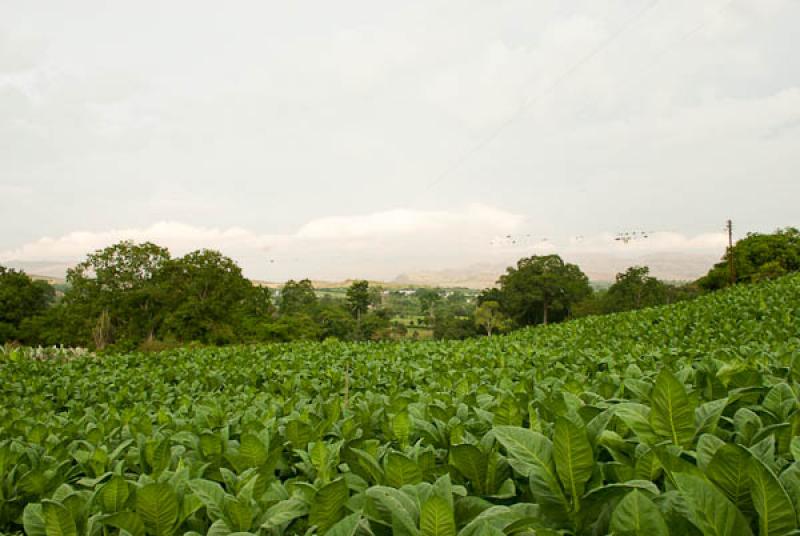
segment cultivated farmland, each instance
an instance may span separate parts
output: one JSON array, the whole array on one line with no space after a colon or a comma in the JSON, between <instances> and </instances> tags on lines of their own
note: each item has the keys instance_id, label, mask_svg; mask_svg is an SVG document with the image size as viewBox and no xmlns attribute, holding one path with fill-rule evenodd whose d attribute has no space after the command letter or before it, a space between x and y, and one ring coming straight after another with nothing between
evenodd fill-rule
<instances>
[{"instance_id":1,"label":"cultivated farmland","mask_svg":"<svg viewBox=\"0 0 800 536\"><path fill-rule=\"evenodd\" d=\"M586 319L463 342L308 343L180 350L161 353L46 360L28 359L23 352L8 354L0 367L0 532L39 535L327 534L488 535L513 534L782 535L798 530L800 489L800 275L736 288L672 306Z\"/></svg>"}]
</instances>

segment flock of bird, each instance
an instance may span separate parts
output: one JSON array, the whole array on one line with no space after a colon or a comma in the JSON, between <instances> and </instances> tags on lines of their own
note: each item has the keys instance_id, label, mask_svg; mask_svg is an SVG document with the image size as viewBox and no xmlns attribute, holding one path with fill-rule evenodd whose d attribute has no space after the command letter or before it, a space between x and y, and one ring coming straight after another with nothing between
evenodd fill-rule
<instances>
[{"instance_id":1,"label":"flock of bird","mask_svg":"<svg viewBox=\"0 0 800 536\"><path fill-rule=\"evenodd\" d=\"M518 235L507 234L503 236L494 238L490 240L489 245L495 247L524 246L530 246L551 242L547 237L534 237L530 234ZM654 234L653 231L629 231L615 234L614 241L621 242L627 244L633 241L638 241L648 239L650 235ZM581 242L586 238L582 235L576 235L572 237L572 242Z\"/></svg>"}]
</instances>

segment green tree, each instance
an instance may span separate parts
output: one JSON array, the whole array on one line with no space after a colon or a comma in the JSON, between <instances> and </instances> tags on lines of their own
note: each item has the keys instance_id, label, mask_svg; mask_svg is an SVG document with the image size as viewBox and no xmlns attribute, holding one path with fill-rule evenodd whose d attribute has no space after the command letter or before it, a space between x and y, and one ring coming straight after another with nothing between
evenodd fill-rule
<instances>
[{"instance_id":1,"label":"green tree","mask_svg":"<svg viewBox=\"0 0 800 536\"><path fill-rule=\"evenodd\" d=\"M231 259L214 250L199 250L168 262L163 268L160 279L169 291L168 308L163 324L163 332L167 337L183 341L197 341L209 343L226 343L235 342L247 306L253 306L259 294L263 300L263 290L254 287L250 281L243 276L240 267Z\"/></svg>"},{"instance_id":2,"label":"green tree","mask_svg":"<svg viewBox=\"0 0 800 536\"><path fill-rule=\"evenodd\" d=\"M321 330L320 337L323 339L331 337L341 340L350 340L357 336L358 329L357 325L350 312L339 303L326 300L320 301L315 318Z\"/></svg>"},{"instance_id":3,"label":"green tree","mask_svg":"<svg viewBox=\"0 0 800 536\"><path fill-rule=\"evenodd\" d=\"M318 302L317 297L312 282L306 278L298 282L290 280L281 288L279 300L279 310L281 315L305 313L310 314L316 306Z\"/></svg>"},{"instance_id":4,"label":"green tree","mask_svg":"<svg viewBox=\"0 0 800 536\"><path fill-rule=\"evenodd\" d=\"M53 287L44 281L35 281L23 272L10 269L0 266L0 343L16 340L22 340L26 338L20 329L26 321L44 313L54 300L55 294Z\"/></svg>"},{"instance_id":5,"label":"green tree","mask_svg":"<svg viewBox=\"0 0 800 536\"><path fill-rule=\"evenodd\" d=\"M738 241L733 248L733 262L736 281L748 283L779 276L783 274L800 270L800 230L791 227L777 230L773 234L748 233L746 237ZM729 280L728 253L723 259L710 270L707 275L698 280L698 285L707 290L714 290L729 286Z\"/></svg>"},{"instance_id":6,"label":"green tree","mask_svg":"<svg viewBox=\"0 0 800 536\"><path fill-rule=\"evenodd\" d=\"M441 292L437 289L424 288L420 288L415 291L414 295L419 300L421 314L430 318L433 317L435 304L442 299Z\"/></svg>"},{"instance_id":7,"label":"green tree","mask_svg":"<svg viewBox=\"0 0 800 536\"><path fill-rule=\"evenodd\" d=\"M170 259L169 250L148 242L137 245L131 241L123 241L88 255L85 261L67 271L68 289L63 297L67 315L71 317L70 321L80 330L80 339L87 343L92 343L92 334L100 323L108 323L107 338L104 343L124 341L139 341L153 337L163 319L165 294L168 289L161 285L158 276Z\"/></svg>"},{"instance_id":8,"label":"green tree","mask_svg":"<svg viewBox=\"0 0 800 536\"><path fill-rule=\"evenodd\" d=\"M617 273L615 282L608 290L605 296L606 312L613 312L633 310L651 306L665 304L668 298L667 285L649 274L649 268L645 266L632 266L622 273Z\"/></svg>"},{"instance_id":9,"label":"green tree","mask_svg":"<svg viewBox=\"0 0 800 536\"><path fill-rule=\"evenodd\" d=\"M368 281L364 280L357 281L354 281L346 291L346 298L349 309L352 315L359 321L361 317L369 309L370 301L370 291Z\"/></svg>"},{"instance_id":10,"label":"green tree","mask_svg":"<svg viewBox=\"0 0 800 536\"><path fill-rule=\"evenodd\" d=\"M502 313L499 302L494 301L485 301L474 311L474 318L475 324L486 331L487 336L491 336L493 331L505 328L508 322L507 317Z\"/></svg>"},{"instance_id":11,"label":"green tree","mask_svg":"<svg viewBox=\"0 0 800 536\"><path fill-rule=\"evenodd\" d=\"M502 296L503 309L508 312L517 324L524 325L539 323L547 324L552 319L562 319L568 315L571 306L590 294L591 290L587 277L577 265L566 263L557 255L527 257L519 260L516 267L509 267L506 272L498 281Z\"/></svg>"}]
</instances>

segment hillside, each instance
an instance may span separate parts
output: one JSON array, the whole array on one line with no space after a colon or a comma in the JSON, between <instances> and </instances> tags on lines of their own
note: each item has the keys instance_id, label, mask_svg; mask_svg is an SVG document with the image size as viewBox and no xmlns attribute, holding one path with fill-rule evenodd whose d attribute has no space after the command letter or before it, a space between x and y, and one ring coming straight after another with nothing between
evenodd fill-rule
<instances>
[{"instance_id":1,"label":"hillside","mask_svg":"<svg viewBox=\"0 0 800 536\"><path fill-rule=\"evenodd\" d=\"M329 342L179 350L157 354L131 354L33 362L18 353L0 365L0 477L5 484L0 513L0 531L20 530L24 520L31 534L48 516L70 526L98 523L140 534L206 533L301 534L315 524L320 533L432 534L432 524L448 534L557 533L594 534L630 533L644 511L653 534L756 534L767 524L787 534L798 527L797 508L800 495L800 412L800 274L733 289L676 305L522 330L509 335L458 342L346 343Z\"/></svg>"}]
</instances>

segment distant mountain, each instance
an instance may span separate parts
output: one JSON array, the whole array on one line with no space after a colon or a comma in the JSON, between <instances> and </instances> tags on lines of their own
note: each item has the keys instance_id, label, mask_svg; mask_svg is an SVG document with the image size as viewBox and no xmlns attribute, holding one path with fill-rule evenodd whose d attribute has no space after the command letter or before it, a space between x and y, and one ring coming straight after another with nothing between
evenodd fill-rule
<instances>
[{"instance_id":1,"label":"distant mountain","mask_svg":"<svg viewBox=\"0 0 800 536\"><path fill-rule=\"evenodd\" d=\"M35 279L40 279L51 280L63 283L66 276L67 269L73 267L75 263L64 262L60 261L24 261L10 260L0 262L0 265L17 270L21 270Z\"/></svg>"},{"instance_id":2,"label":"distant mountain","mask_svg":"<svg viewBox=\"0 0 800 536\"><path fill-rule=\"evenodd\" d=\"M565 261L578 264L593 282L613 282L617 273L635 265L649 266L652 275L660 279L670 281L693 281L706 273L712 265L719 261L718 254L669 254L663 253L624 257L598 253L588 254L562 255ZM460 287L479 289L493 286L500 277L512 263L496 263L475 265L462 269L451 269L405 273L394 279L394 283L410 286L419 285L427 286Z\"/></svg>"},{"instance_id":3,"label":"distant mountain","mask_svg":"<svg viewBox=\"0 0 800 536\"><path fill-rule=\"evenodd\" d=\"M568 262L579 264L592 282L609 282L614 280L616 274L633 265L645 265L650 267L652 275L667 281L685 281L694 280L703 275L720 259L717 253L655 253L639 255L632 254L624 256L601 253L566 253L561 256ZM391 288L436 286L440 287L481 289L493 286L499 278L514 261L475 264L467 267L402 273L390 281L370 281L371 285ZM12 261L0 262L4 266L24 271L39 278L63 283L66 272L74 264L60 261ZM323 280L313 280L314 288L341 288L349 286L355 279L337 281ZM254 284L276 288L282 286L284 282L253 280Z\"/></svg>"}]
</instances>

